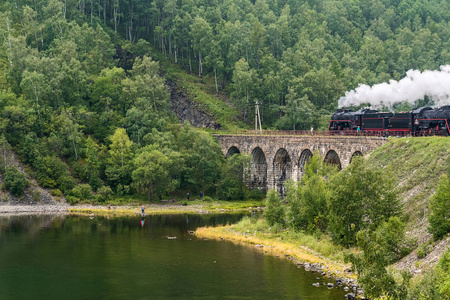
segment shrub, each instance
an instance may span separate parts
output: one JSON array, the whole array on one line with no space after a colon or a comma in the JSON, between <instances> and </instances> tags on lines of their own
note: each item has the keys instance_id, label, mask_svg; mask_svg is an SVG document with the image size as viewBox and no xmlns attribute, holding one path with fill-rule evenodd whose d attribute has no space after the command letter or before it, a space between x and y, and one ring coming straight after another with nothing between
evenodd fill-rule
<instances>
[{"instance_id":1,"label":"shrub","mask_svg":"<svg viewBox=\"0 0 450 300\"><path fill-rule=\"evenodd\" d=\"M329 222L331 226L332 234L335 241L343 245L352 245L356 243L356 235L358 231L365 229L369 226L377 226L392 217L400 214L402 209L400 200L394 188L394 182L392 177L385 171L366 164L364 158L355 157L349 166L334 176L331 181L329 203Z\"/></svg>"},{"instance_id":2,"label":"shrub","mask_svg":"<svg viewBox=\"0 0 450 300\"><path fill-rule=\"evenodd\" d=\"M435 240L442 238L445 235L450 232L450 209L448 209L450 206L450 181L447 175L443 175L439 183L438 189L435 194L430 200L429 205L429 210L428 219L430 224L429 231L433 236Z\"/></svg>"},{"instance_id":3,"label":"shrub","mask_svg":"<svg viewBox=\"0 0 450 300\"><path fill-rule=\"evenodd\" d=\"M80 201L79 200L79 199L73 196L67 195L65 198L68 203L72 205Z\"/></svg>"},{"instance_id":4,"label":"shrub","mask_svg":"<svg viewBox=\"0 0 450 300\"><path fill-rule=\"evenodd\" d=\"M257 200L261 200L265 198L266 194L266 192L262 190L255 188L253 188L253 189L249 191L248 196L249 199Z\"/></svg>"},{"instance_id":5,"label":"shrub","mask_svg":"<svg viewBox=\"0 0 450 300\"><path fill-rule=\"evenodd\" d=\"M62 195L62 194L61 190L57 189L52 189L51 191L51 195L57 197L61 197Z\"/></svg>"},{"instance_id":6,"label":"shrub","mask_svg":"<svg viewBox=\"0 0 450 300\"><path fill-rule=\"evenodd\" d=\"M205 196L201 199L204 201L209 201L209 202L214 200L209 196Z\"/></svg>"},{"instance_id":7,"label":"shrub","mask_svg":"<svg viewBox=\"0 0 450 300\"><path fill-rule=\"evenodd\" d=\"M25 177L25 174L20 171L15 167L11 167L13 166L7 168L4 176L4 185L6 189L10 191L10 193L17 197L18 197L22 196L23 192L28 185L29 184Z\"/></svg>"},{"instance_id":8,"label":"shrub","mask_svg":"<svg viewBox=\"0 0 450 300\"><path fill-rule=\"evenodd\" d=\"M57 157L51 156L46 156L42 157L38 157L35 166L37 174L37 178L40 185L45 188L58 188L66 193L74 187L75 182L71 175L67 166L62 160Z\"/></svg>"},{"instance_id":9,"label":"shrub","mask_svg":"<svg viewBox=\"0 0 450 300\"><path fill-rule=\"evenodd\" d=\"M420 245L419 246L417 250L417 257L419 258L423 258L430 253L432 249L432 245L429 243L424 243Z\"/></svg>"},{"instance_id":10,"label":"shrub","mask_svg":"<svg viewBox=\"0 0 450 300\"><path fill-rule=\"evenodd\" d=\"M81 200L87 200L91 198L92 198L92 189L90 185L88 184L80 184L76 186L70 191L69 196L72 196Z\"/></svg>"},{"instance_id":11,"label":"shrub","mask_svg":"<svg viewBox=\"0 0 450 300\"><path fill-rule=\"evenodd\" d=\"M97 192L97 199L102 202L104 202L110 199L113 194L113 193L112 189L108 186L103 186L99 188Z\"/></svg>"},{"instance_id":12,"label":"shrub","mask_svg":"<svg viewBox=\"0 0 450 300\"><path fill-rule=\"evenodd\" d=\"M266 219L269 225L274 226L272 225L279 224L284 224L284 209L282 205L280 197L275 189L271 189L268 193L268 196L266 200L266 207L264 213Z\"/></svg>"}]
</instances>

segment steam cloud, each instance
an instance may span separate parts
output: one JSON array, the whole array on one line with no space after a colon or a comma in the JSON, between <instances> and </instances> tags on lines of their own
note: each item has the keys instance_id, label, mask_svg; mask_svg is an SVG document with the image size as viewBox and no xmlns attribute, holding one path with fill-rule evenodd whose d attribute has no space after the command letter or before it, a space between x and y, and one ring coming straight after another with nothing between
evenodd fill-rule
<instances>
[{"instance_id":1,"label":"steam cloud","mask_svg":"<svg viewBox=\"0 0 450 300\"><path fill-rule=\"evenodd\" d=\"M392 109L393 105L398 103L407 102L413 105L417 100L422 99L426 96L432 99L437 106L450 105L450 65L440 66L440 71L433 71L427 70L423 72L416 70L410 70L406 72L406 76L399 81L391 80L387 83L376 84L371 87L367 85L360 84L355 90L347 91L344 96L340 98L338 104L339 108L360 105L364 103L369 103L372 108L380 108L384 106Z\"/></svg>"}]
</instances>

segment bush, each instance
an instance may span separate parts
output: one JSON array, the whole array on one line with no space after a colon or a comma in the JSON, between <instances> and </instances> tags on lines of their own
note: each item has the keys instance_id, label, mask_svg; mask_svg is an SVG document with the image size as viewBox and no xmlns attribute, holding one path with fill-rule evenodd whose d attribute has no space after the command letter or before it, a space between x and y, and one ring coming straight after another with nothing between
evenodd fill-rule
<instances>
[{"instance_id":1,"label":"bush","mask_svg":"<svg viewBox=\"0 0 450 300\"><path fill-rule=\"evenodd\" d=\"M356 234L361 230L368 228L368 226L376 226L388 220L390 217L399 215L402 209L400 200L394 188L394 178L383 170L367 165L365 159L361 157L355 157L350 165L332 178L330 187L329 208L329 220L334 241L347 246L356 244Z\"/></svg>"},{"instance_id":2,"label":"bush","mask_svg":"<svg viewBox=\"0 0 450 300\"><path fill-rule=\"evenodd\" d=\"M37 174L37 178L40 185L45 188L58 188L65 193L71 190L75 186L75 182L71 175L67 166L62 160L57 157L51 156L47 156L43 157L38 157L36 162L35 167Z\"/></svg>"},{"instance_id":3,"label":"bush","mask_svg":"<svg viewBox=\"0 0 450 300\"><path fill-rule=\"evenodd\" d=\"M81 200L87 200L92 198L92 189L90 185L88 184L80 184L76 186L69 192L69 195Z\"/></svg>"},{"instance_id":4,"label":"bush","mask_svg":"<svg viewBox=\"0 0 450 300\"><path fill-rule=\"evenodd\" d=\"M6 170L4 177L4 185L6 189L10 191L10 193L17 197L18 197L22 196L23 192L28 185L29 184L25 177L25 174L20 171L15 167L8 167Z\"/></svg>"},{"instance_id":5,"label":"bush","mask_svg":"<svg viewBox=\"0 0 450 300\"><path fill-rule=\"evenodd\" d=\"M372 298L376 298L384 296L389 299L404 299L406 295L406 282L410 280L407 273L402 274L403 282L397 283L391 273L385 268L403 256L407 252L403 246L405 224L397 217L391 217L388 221L381 224L376 228L372 226L357 233L357 244L360 248L361 252L355 254L350 252L345 258L352 263L352 270L357 271L358 277L358 282L362 284L366 296Z\"/></svg>"},{"instance_id":6,"label":"bush","mask_svg":"<svg viewBox=\"0 0 450 300\"><path fill-rule=\"evenodd\" d=\"M424 243L420 245L419 246L417 250L417 257L419 258L423 258L428 255L431 251L432 249L432 245L429 243Z\"/></svg>"},{"instance_id":7,"label":"bush","mask_svg":"<svg viewBox=\"0 0 450 300\"><path fill-rule=\"evenodd\" d=\"M450 299L450 250L447 250L442 256L438 264L435 269L428 270L425 274L416 277L412 279L410 285L408 289L408 294L407 299L410 300L442 299Z\"/></svg>"},{"instance_id":8,"label":"bush","mask_svg":"<svg viewBox=\"0 0 450 300\"><path fill-rule=\"evenodd\" d=\"M209 202L214 200L209 196L205 196L201 199L204 201L208 201Z\"/></svg>"},{"instance_id":9,"label":"bush","mask_svg":"<svg viewBox=\"0 0 450 300\"><path fill-rule=\"evenodd\" d=\"M253 189L249 191L247 199L248 198L254 200L261 200L265 198L266 194L267 193L263 190L257 189L258 188L253 188Z\"/></svg>"},{"instance_id":10,"label":"bush","mask_svg":"<svg viewBox=\"0 0 450 300\"><path fill-rule=\"evenodd\" d=\"M104 202L110 199L113 194L113 193L112 189L108 186L103 186L99 188L97 192L97 199L102 202Z\"/></svg>"},{"instance_id":11,"label":"bush","mask_svg":"<svg viewBox=\"0 0 450 300\"><path fill-rule=\"evenodd\" d=\"M57 189L51 189L51 195L57 197L61 197L62 195L62 194L61 190Z\"/></svg>"},{"instance_id":12,"label":"bush","mask_svg":"<svg viewBox=\"0 0 450 300\"><path fill-rule=\"evenodd\" d=\"M283 225L284 223L284 209L282 205L280 197L275 189L271 189L268 193L268 196L266 200L266 207L264 211L264 214L268 224L272 226L276 224L279 224Z\"/></svg>"},{"instance_id":13,"label":"bush","mask_svg":"<svg viewBox=\"0 0 450 300\"><path fill-rule=\"evenodd\" d=\"M73 196L68 195L68 196L65 197L66 201L70 204L72 205L79 202L79 199Z\"/></svg>"},{"instance_id":14,"label":"bush","mask_svg":"<svg viewBox=\"0 0 450 300\"><path fill-rule=\"evenodd\" d=\"M450 209L448 209L450 206L450 181L447 175L443 175L439 183L438 189L435 194L430 200L429 205L429 210L428 219L430 224L429 231L433 236L435 240L439 239L446 235L446 234L450 232Z\"/></svg>"}]
</instances>

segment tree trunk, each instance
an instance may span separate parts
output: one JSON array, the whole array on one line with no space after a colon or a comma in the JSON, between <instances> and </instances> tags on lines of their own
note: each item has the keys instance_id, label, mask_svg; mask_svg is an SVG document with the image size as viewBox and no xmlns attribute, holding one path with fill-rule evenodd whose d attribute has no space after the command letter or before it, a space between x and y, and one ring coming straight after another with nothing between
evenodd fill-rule
<instances>
[{"instance_id":1,"label":"tree trunk","mask_svg":"<svg viewBox=\"0 0 450 300\"><path fill-rule=\"evenodd\" d=\"M149 191L149 202L152 202L153 196L153 189L151 185L150 184Z\"/></svg>"},{"instance_id":2,"label":"tree trunk","mask_svg":"<svg viewBox=\"0 0 450 300\"><path fill-rule=\"evenodd\" d=\"M76 148L75 139L72 140L73 143L75 155L76 160L78 160L77 149Z\"/></svg>"},{"instance_id":3,"label":"tree trunk","mask_svg":"<svg viewBox=\"0 0 450 300\"><path fill-rule=\"evenodd\" d=\"M214 68L215 80L216 93L218 93L218 89L217 74L217 70L218 69Z\"/></svg>"}]
</instances>

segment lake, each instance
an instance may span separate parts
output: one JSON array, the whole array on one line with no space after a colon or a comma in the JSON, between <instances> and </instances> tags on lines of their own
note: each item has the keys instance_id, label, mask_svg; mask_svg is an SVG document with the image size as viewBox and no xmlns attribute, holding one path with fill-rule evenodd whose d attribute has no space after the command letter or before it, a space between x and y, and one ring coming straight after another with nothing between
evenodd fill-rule
<instances>
[{"instance_id":1,"label":"lake","mask_svg":"<svg viewBox=\"0 0 450 300\"><path fill-rule=\"evenodd\" d=\"M187 232L200 226L233 223L243 216L238 214L219 214L215 215L174 215L123 217L112 218L100 217L90 218L70 215L59 215L0 217L0 299L344 299L345 292L340 288L313 287L312 282L334 282L316 273L307 272L302 268L298 268L288 259L265 255L253 247L238 245L226 241L202 240Z\"/></svg>"}]
</instances>

